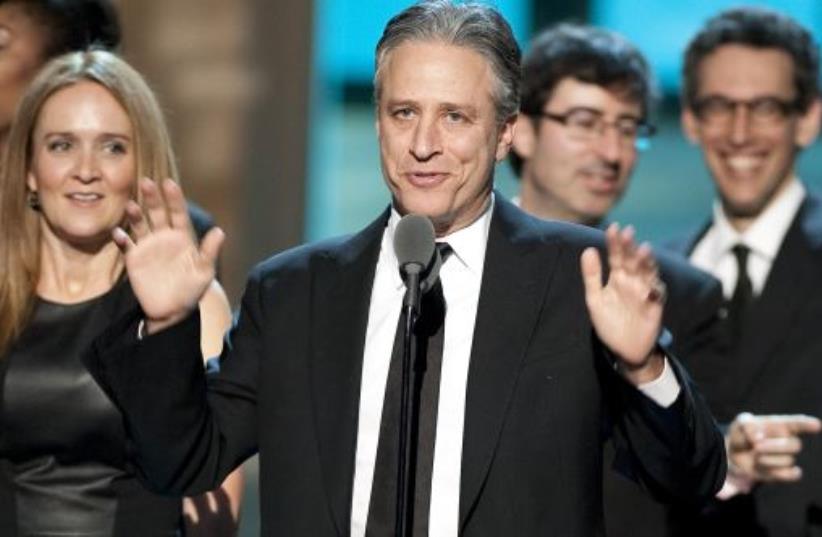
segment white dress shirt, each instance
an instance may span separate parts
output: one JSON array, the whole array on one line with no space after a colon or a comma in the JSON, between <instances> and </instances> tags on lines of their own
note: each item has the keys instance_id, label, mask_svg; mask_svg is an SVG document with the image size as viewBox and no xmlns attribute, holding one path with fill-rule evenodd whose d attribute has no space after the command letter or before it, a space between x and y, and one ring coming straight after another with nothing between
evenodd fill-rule
<instances>
[{"instance_id":1,"label":"white dress shirt","mask_svg":"<svg viewBox=\"0 0 822 537\"><path fill-rule=\"evenodd\" d=\"M448 243L454 251L440 271L446 305L443 351L430 501L429 537L452 537L458 535L462 447L467 383L472 343L489 230L494 200L493 195L486 211L471 225L452 234L438 239ZM382 239L372 291L364 350L352 500L351 537L364 537L367 523L387 377L405 289L393 245L394 232L401 216L393 208ZM638 387L661 406L670 406L681 390L666 359L664 372L659 378Z\"/></svg>"},{"instance_id":2,"label":"white dress shirt","mask_svg":"<svg viewBox=\"0 0 822 537\"><path fill-rule=\"evenodd\" d=\"M690 257L693 264L711 274L721 281L725 298L731 298L738 278L738 266L731 248L738 244L743 244L750 249L747 262L747 269L754 296L761 294L772 266L787 232L799 209L806 193L804 186L793 176L784 189L765 209L747 230L741 234L732 227L719 201L714 202L712 225L695 247Z\"/></svg>"}]
</instances>

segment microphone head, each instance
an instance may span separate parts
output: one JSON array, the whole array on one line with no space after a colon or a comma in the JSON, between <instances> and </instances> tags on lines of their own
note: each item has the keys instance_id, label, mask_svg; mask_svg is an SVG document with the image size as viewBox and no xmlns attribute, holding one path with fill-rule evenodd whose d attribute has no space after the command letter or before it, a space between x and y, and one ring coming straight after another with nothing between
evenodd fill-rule
<instances>
[{"instance_id":1,"label":"microphone head","mask_svg":"<svg viewBox=\"0 0 822 537\"><path fill-rule=\"evenodd\" d=\"M430 262L435 252L435 235L433 225L427 217L410 213L401 219L396 228L394 238L394 248L402 273L415 272L420 273Z\"/></svg>"}]
</instances>

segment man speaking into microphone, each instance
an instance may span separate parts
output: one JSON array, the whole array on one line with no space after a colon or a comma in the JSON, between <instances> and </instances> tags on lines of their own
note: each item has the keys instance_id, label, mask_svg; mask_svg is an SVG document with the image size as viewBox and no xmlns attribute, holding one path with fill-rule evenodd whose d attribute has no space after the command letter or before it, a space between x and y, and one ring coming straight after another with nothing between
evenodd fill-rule
<instances>
[{"instance_id":1,"label":"man speaking into microphone","mask_svg":"<svg viewBox=\"0 0 822 537\"><path fill-rule=\"evenodd\" d=\"M395 535L399 421L397 417L404 285L393 240L402 215L419 214L431 221L441 253L441 300L428 299L439 285L420 297L419 359L424 359L416 420L412 536L593 535L601 531L602 441L609 430L632 463L632 474L656 495L696 503L715 494L725 475L722 440L706 408L677 363L658 343L664 294L649 247L635 245L630 229L602 233L573 225L535 220L493 193L494 165L508 154L518 107L520 52L507 23L495 9L484 5L433 1L410 6L389 21L376 49L375 99L382 172L392 198L391 206L364 230L350 237L295 248L263 262L252 273L217 372L205 377L199 362L197 300L210 281L223 235L215 229L198 248L187 234L184 198L177 185L163 183L164 196L148 181L141 184L144 214L135 203L128 210L132 236L117 231L114 238L124 252L130 281L142 308L100 340L89 364L96 377L122 410L135 448L135 462L155 487L175 494L209 489L244 459L259 450L262 530L265 535L382 537ZM425 319L439 309L441 319Z\"/></svg>"}]
</instances>

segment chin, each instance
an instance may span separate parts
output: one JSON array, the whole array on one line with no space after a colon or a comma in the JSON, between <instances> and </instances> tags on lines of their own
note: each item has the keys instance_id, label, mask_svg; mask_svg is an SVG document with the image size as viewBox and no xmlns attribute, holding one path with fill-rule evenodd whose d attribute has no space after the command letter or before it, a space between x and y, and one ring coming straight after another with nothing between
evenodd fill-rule
<instances>
[{"instance_id":1,"label":"chin","mask_svg":"<svg viewBox=\"0 0 822 537\"><path fill-rule=\"evenodd\" d=\"M729 216L739 218L753 218L758 216L764 209L768 200L759 199L747 200L729 200L727 197L723 205Z\"/></svg>"}]
</instances>

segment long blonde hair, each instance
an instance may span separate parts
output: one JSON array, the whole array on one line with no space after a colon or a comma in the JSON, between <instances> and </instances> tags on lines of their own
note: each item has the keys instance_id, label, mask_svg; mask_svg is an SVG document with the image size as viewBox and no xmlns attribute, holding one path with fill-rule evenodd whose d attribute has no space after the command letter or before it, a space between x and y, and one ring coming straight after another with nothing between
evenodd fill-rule
<instances>
[{"instance_id":1,"label":"long blonde hair","mask_svg":"<svg viewBox=\"0 0 822 537\"><path fill-rule=\"evenodd\" d=\"M31 164L32 152L32 135L43 105L55 92L82 81L92 81L106 88L126 111L132 124L134 135L137 177L166 178L178 179L178 172L167 129L161 109L154 95L140 74L116 55L102 50L67 53L49 62L33 81L22 98L9 134L0 172L0 356L4 355L12 343L19 337L30 317L40 273L40 214L29 206L26 179Z\"/></svg>"}]
</instances>

